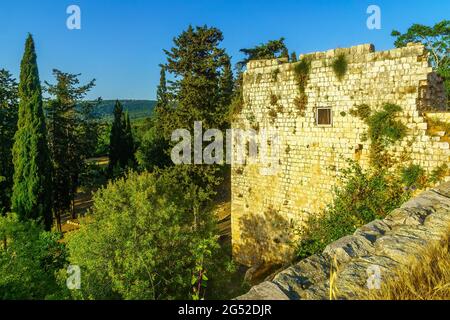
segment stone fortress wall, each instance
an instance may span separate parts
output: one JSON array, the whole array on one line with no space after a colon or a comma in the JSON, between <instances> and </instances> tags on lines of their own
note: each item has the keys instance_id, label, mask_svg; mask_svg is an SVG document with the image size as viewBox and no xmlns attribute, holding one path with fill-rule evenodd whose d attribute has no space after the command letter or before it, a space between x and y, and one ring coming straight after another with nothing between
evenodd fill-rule
<instances>
[{"instance_id":1,"label":"stone fortress wall","mask_svg":"<svg viewBox=\"0 0 450 320\"><path fill-rule=\"evenodd\" d=\"M368 167L370 142L364 138L367 126L361 119L350 115L349 111L359 105L366 104L377 111L384 103L395 103L403 109L398 118L409 128L407 137L390 148L395 155L410 154L410 162L420 165L428 171L450 161L449 143L427 134L426 111L444 111L446 102L442 79L432 72L425 49L421 44L411 44L404 48L375 52L373 45L362 45L302 55L300 59L306 58L311 61L310 70L304 89L306 101L299 103L301 95L292 64L278 59L250 61L244 74L243 87L244 104L233 124L233 128L259 131L263 129L276 130L282 143L279 152L278 170L273 175L261 175L261 168L266 165L252 163L232 165L231 187L232 191L232 237L234 258L239 262L250 266L263 262L285 262L291 254L289 242L296 237L288 232L292 224L300 224L306 220L309 214L316 214L331 201L339 170L347 166L346 158L354 159L364 167ZM343 53L348 61L347 73L339 80L332 68L332 62ZM316 124L317 108L331 108L331 125L321 126Z\"/></svg>"}]
</instances>

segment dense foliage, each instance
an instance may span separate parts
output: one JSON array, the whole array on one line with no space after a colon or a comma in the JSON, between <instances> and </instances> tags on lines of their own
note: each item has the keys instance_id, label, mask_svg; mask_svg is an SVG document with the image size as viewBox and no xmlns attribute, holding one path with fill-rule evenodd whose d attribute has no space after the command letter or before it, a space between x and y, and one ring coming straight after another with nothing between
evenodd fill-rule
<instances>
[{"instance_id":1,"label":"dense foliage","mask_svg":"<svg viewBox=\"0 0 450 320\"><path fill-rule=\"evenodd\" d=\"M340 187L335 188L335 194L332 202L321 215L311 215L308 220L306 228L301 228L299 232L301 239L297 247L297 256L301 259L320 252L330 243L344 236L351 234L359 227L376 219L380 219L407 200L411 194L410 189L405 188L400 177L391 174L386 170L373 169L363 170L357 163L349 162L349 168L343 170L340 179Z\"/></svg>"},{"instance_id":2,"label":"dense foliage","mask_svg":"<svg viewBox=\"0 0 450 320\"><path fill-rule=\"evenodd\" d=\"M53 209L59 228L61 223L60 218L62 213L72 208L79 181L80 175L85 166L85 160L92 154L92 150L97 144L97 131L99 126L97 120L92 113L93 105L81 101L94 85L94 79L84 86L79 86L78 75L64 73L58 70L52 71L57 81L56 85L47 84L47 90L52 96L47 105L47 120L49 149L53 167L52 177Z\"/></svg>"},{"instance_id":3,"label":"dense foliage","mask_svg":"<svg viewBox=\"0 0 450 320\"><path fill-rule=\"evenodd\" d=\"M18 128L15 137L13 152L14 174L14 181L12 199L12 210L18 214L21 219L41 219L48 231L52 225L51 192L51 175L52 169L47 142L47 136L45 120L43 109L41 88L39 77L33 38L30 34L26 41L25 50L21 64L19 91L19 105Z\"/></svg>"},{"instance_id":4,"label":"dense foliage","mask_svg":"<svg viewBox=\"0 0 450 320\"><path fill-rule=\"evenodd\" d=\"M8 71L1 69L0 72L0 215L10 210L11 202L11 194L13 182L13 167L12 154L13 138L17 129L18 105L18 86L15 80Z\"/></svg>"},{"instance_id":5,"label":"dense foliage","mask_svg":"<svg viewBox=\"0 0 450 320\"><path fill-rule=\"evenodd\" d=\"M45 231L42 226L33 221L25 221L19 220L17 215L13 214L9 214L0 218L0 239L2 239L0 250L0 300L7 299L44 299L61 298L61 288L57 276L58 270L64 267L66 254L64 245L58 242L61 235Z\"/></svg>"},{"instance_id":6,"label":"dense foliage","mask_svg":"<svg viewBox=\"0 0 450 320\"><path fill-rule=\"evenodd\" d=\"M90 299L120 298L127 299L161 299L190 298L192 275L199 262L196 257L201 256L201 270L207 270L212 260L212 250L218 248L214 231L215 222L209 212L204 210L191 211L192 203L197 201L191 193L186 193L184 187L178 184L174 176L166 173L161 175L146 173L139 175L131 172L127 177L118 180L96 194L92 215L88 217L80 230L69 238L68 246L70 254L70 262L81 266L83 277L83 287L76 297Z\"/></svg>"},{"instance_id":7,"label":"dense foliage","mask_svg":"<svg viewBox=\"0 0 450 320\"><path fill-rule=\"evenodd\" d=\"M261 44L252 48L245 48L240 50L246 57L241 61L237 65L239 69L244 68L247 63L251 60L266 59L285 58L289 59L289 55L288 50L284 42L285 39L283 37L277 40L271 40L266 43Z\"/></svg>"},{"instance_id":8,"label":"dense foliage","mask_svg":"<svg viewBox=\"0 0 450 320\"><path fill-rule=\"evenodd\" d=\"M372 110L369 106L364 104L358 106L354 109L350 110L351 115L361 118L368 125L367 135L371 142L370 151L370 162L373 167L378 168L385 168L391 166L395 160L391 159L387 148L394 143L404 138L406 134L407 128L403 123L396 118L397 114L402 111L401 107L394 104L387 103L382 106L382 110L376 111Z\"/></svg>"},{"instance_id":9,"label":"dense foliage","mask_svg":"<svg viewBox=\"0 0 450 320\"><path fill-rule=\"evenodd\" d=\"M129 166L133 166L135 162L135 147L129 115L127 112L123 112L123 108L120 102L116 101L114 112L114 120L111 128L109 150L109 169L111 174L114 175L114 171L119 172L125 169Z\"/></svg>"}]
</instances>

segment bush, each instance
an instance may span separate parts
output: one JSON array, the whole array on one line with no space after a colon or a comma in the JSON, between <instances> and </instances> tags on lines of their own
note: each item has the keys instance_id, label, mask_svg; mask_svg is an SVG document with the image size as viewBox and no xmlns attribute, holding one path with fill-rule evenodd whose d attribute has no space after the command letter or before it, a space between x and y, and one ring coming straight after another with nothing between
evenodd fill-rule
<instances>
[{"instance_id":1,"label":"bush","mask_svg":"<svg viewBox=\"0 0 450 320\"><path fill-rule=\"evenodd\" d=\"M397 141L401 140L406 134L407 127L402 123L395 119L396 114L402 111L401 107L397 105L388 103L383 105L383 110L372 114L367 118L367 123L369 127L369 136L372 142L378 141L384 146L386 146Z\"/></svg>"},{"instance_id":2,"label":"bush","mask_svg":"<svg viewBox=\"0 0 450 320\"><path fill-rule=\"evenodd\" d=\"M401 175L402 181L405 186L409 188L412 187L419 188L419 189L425 186L427 182L426 179L425 171L420 165L414 164L410 164L410 165L401 169Z\"/></svg>"},{"instance_id":3,"label":"bush","mask_svg":"<svg viewBox=\"0 0 450 320\"><path fill-rule=\"evenodd\" d=\"M74 292L74 298L95 299L185 299L191 297L192 287L198 284L192 280L201 272L202 278L210 268L216 256L218 246L215 234L215 220L212 214L200 204L201 191L192 184L190 190L175 173L164 172L151 174L146 172L140 175L131 173L102 189L94 196L94 205L91 214L83 221L79 231L69 236L68 243L71 264L75 264L81 267L83 281L81 290ZM199 298L204 293L194 292Z\"/></svg>"},{"instance_id":4,"label":"bush","mask_svg":"<svg viewBox=\"0 0 450 320\"><path fill-rule=\"evenodd\" d=\"M138 163L141 168L145 170L152 171L157 168L163 168L173 163L166 151L169 147L168 143L163 137L161 132L157 132L157 128L153 125L143 136L141 141L140 146L137 151L136 156Z\"/></svg>"},{"instance_id":5,"label":"bush","mask_svg":"<svg viewBox=\"0 0 450 320\"><path fill-rule=\"evenodd\" d=\"M297 83L299 87L300 93L304 93L307 83L311 66L311 63L309 59L304 58L294 64L294 72Z\"/></svg>"},{"instance_id":6,"label":"bush","mask_svg":"<svg viewBox=\"0 0 450 320\"><path fill-rule=\"evenodd\" d=\"M0 217L0 300L21 299L41 299L62 298L62 292L57 280L57 274L59 269L64 267L66 260L65 246L59 243L60 235L55 233L45 231L41 225L31 221L20 221L15 213Z\"/></svg>"},{"instance_id":7,"label":"bush","mask_svg":"<svg viewBox=\"0 0 450 320\"><path fill-rule=\"evenodd\" d=\"M356 163L349 160L349 168L342 171L340 187L336 187L334 198L331 204L319 215L310 216L305 227L303 227L297 232L301 239L296 249L298 258L302 259L312 255L323 251L326 246L342 237L353 233L357 228L374 220L385 217L389 212L398 207L410 197L410 192L402 185L401 180L394 175L389 175L386 170L373 170L375 169L364 170Z\"/></svg>"},{"instance_id":8,"label":"bush","mask_svg":"<svg viewBox=\"0 0 450 320\"><path fill-rule=\"evenodd\" d=\"M332 67L336 76L339 80L342 80L346 73L348 68L348 64L346 56L343 54L339 54L335 59L332 64Z\"/></svg>"}]
</instances>

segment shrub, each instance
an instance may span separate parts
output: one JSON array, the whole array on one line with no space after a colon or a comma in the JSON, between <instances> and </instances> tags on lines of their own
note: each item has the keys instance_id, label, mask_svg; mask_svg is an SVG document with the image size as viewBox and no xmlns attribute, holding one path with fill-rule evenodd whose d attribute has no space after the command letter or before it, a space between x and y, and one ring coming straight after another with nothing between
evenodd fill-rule
<instances>
[{"instance_id":1,"label":"shrub","mask_svg":"<svg viewBox=\"0 0 450 320\"><path fill-rule=\"evenodd\" d=\"M342 237L353 233L357 228L374 220L385 217L389 212L398 207L410 197L410 192L404 188L400 180L393 175L389 175L387 170L376 170L372 169L364 170L355 162L348 160L350 167L342 171L341 181L340 186L336 188L332 203L319 215L310 215L306 225L297 231L301 239L297 246L297 258L302 259L320 252L330 243Z\"/></svg>"},{"instance_id":2,"label":"shrub","mask_svg":"<svg viewBox=\"0 0 450 320\"><path fill-rule=\"evenodd\" d=\"M441 181L446 175L450 175L449 169L447 164L445 163L433 169L430 176L429 181L432 183L437 183Z\"/></svg>"},{"instance_id":3,"label":"shrub","mask_svg":"<svg viewBox=\"0 0 450 320\"><path fill-rule=\"evenodd\" d=\"M369 127L369 136L372 141L379 141L385 146L386 146L402 139L406 134L407 129L405 125L399 121L395 119L396 114L402 111L401 107L397 105L388 103L383 106L383 110L372 114L367 118L367 123Z\"/></svg>"},{"instance_id":4,"label":"shrub","mask_svg":"<svg viewBox=\"0 0 450 320\"><path fill-rule=\"evenodd\" d=\"M191 298L193 278L200 273L205 276L216 256L218 244L215 234L215 218L202 204L202 200L209 197L190 180L186 180L176 172L165 171L158 173L128 174L127 178L120 178L95 194L92 212L82 223L80 230L69 236L68 243L71 264L75 264L81 267L83 278L82 288L73 294L75 298L96 299L160 299ZM200 298L203 294L198 291L194 293Z\"/></svg>"},{"instance_id":5,"label":"shrub","mask_svg":"<svg viewBox=\"0 0 450 320\"><path fill-rule=\"evenodd\" d=\"M15 213L0 217L0 300L13 299L41 299L62 298L62 293L56 276L59 269L64 267L66 255L64 244L59 244L60 234L44 231L42 226L32 221L20 221Z\"/></svg>"},{"instance_id":6,"label":"shrub","mask_svg":"<svg viewBox=\"0 0 450 320\"><path fill-rule=\"evenodd\" d=\"M401 177L403 184L407 187L415 187L420 189L426 185L426 178L425 171L420 165L414 164L410 164L410 165L401 169Z\"/></svg>"},{"instance_id":7,"label":"shrub","mask_svg":"<svg viewBox=\"0 0 450 320\"><path fill-rule=\"evenodd\" d=\"M336 76L339 80L342 80L346 73L348 68L348 64L346 56L343 54L339 54L334 60L332 64L332 67Z\"/></svg>"},{"instance_id":8,"label":"shrub","mask_svg":"<svg viewBox=\"0 0 450 320\"><path fill-rule=\"evenodd\" d=\"M295 97L293 102L294 104L294 105L298 111L298 112L301 116L305 116L306 105L307 103L307 98L305 94L302 94L302 95Z\"/></svg>"},{"instance_id":9,"label":"shrub","mask_svg":"<svg viewBox=\"0 0 450 320\"><path fill-rule=\"evenodd\" d=\"M386 151L386 147L402 139L406 136L407 128L404 124L396 119L396 114L403 110L400 106L393 104L385 103L381 111L373 112L369 106L364 104L359 106L355 109L350 110L350 115L360 117L368 126L367 136L371 139L370 156L371 165L375 167L386 167L392 164L392 160Z\"/></svg>"},{"instance_id":10,"label":"shrub","mask_svg":"<svg viewBox=\"0 0 450 320\"><path fill-rule=\"evenodd\" d=\"M304 94L305 90L309 76L309 75L311 64L310 60L306 58L303 58L298 62L294 64L294 72L297 83L299 87L300 92Z\"/></svg>"}]
</instances>

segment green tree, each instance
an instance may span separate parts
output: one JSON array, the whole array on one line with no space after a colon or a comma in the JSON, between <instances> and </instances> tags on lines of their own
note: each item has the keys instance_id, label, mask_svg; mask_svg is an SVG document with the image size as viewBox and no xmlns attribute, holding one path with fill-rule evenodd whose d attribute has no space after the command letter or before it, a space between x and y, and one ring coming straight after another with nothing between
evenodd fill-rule
<instances>
[{"instance_id":1,"label":"green tree","mask_svg":"<svg viewBox=\"0 0 450 320\"><path fill-rule=\"evenodd\" d=\"M163 111L164 109L168 108L169 104L169 96L167 88L166 73L165 67L164 66L160 66L160 82L157 89L157 103L155 107L157 114L159 110Z\"/></svg>"},{"instance_id":2,"label":"green tree","mask_svg":"<svg viewBox=\"0 0 450 320\"><path fill-rule=\"evenodd\" d=\"M297 55L295 51L291 53L290 62L297 62L298 58L297 59Z\"/></svg>"},{"instance_id":3,"label":"green tree","mask_svg":"<svg viewBox=\"0 0 450 320\"><path fill-rule=\"evenodd\" d=\"M11 202L11 194L13 182L13 173L12 150L14 135L17 129L18 105L18 90L16 82L8 71L1 69L0 72L0 215L10 210Z\"/></svg>"},{"instance_id":4,"label":"green tree","mask_svg":"<svg viewBox=\"0 0 450 320\"><path fill-rule=\"evenodd\" d=\"M42 103L42 96L33 38L30 34L26 41L25 50L21 64L19 91L19 106L18 127L13 148L14 180L12 199L12 210L18 214L21 219L42 219L47 230L51 228L52 222L51 199L51 175L52 169L47 142L46 127Z\"/></svg>"},{"instance_id":5,"label":"green tree","mask_svg":"<svg viewBox=\"0 0 450 320\"><path fill-rule=\"evenodd\" d=\"M87 93L95 84L94 80L83 86L79 85L78 75L74 74L64 73L55 69L53 73L56 79L56 84L52 85L46 82L47 88L47 92L53 96L47 105L48 125L47 124L50 154L53 166L53 182L52 186L53 198L53 208L54 214L57 220L58 227L61 228L61 214L71 209L75 196L78 185L79 176L84 166L84 162L87 155L88 149L85 145L90 140L86 136L85 129L92 130L93 128L91 124L83 115L84 108L79 105ZM85 122L89 122L88 127Z\"/></svg>"},{"instance_id":6,"label":"green tree","mask_svg":"<svg viewBox=\"0 0 450 320\"><path fill-rule=\"evenodd\" d=\"M123 112L123 108L120 102L117 99L114 109L114 118L111 130L110 137L109 160L109 168L110 174L113 174L115 170L122 170L134 162L134 143L129 116Z\"/></svg>"},{"instance_id":7,"label":"green tree","mask_svg":"<svg viewBox=\"0 0 450 320\"><path fill-rule=\"evenodd\" d=\"M135 163L135 144L133 135L133 131L128 111L126 111L124 115L125 125L125 134L124 141L125 153L127 156L127 165L133 166Z\"/></svg>"},{"instance_id":8,"label":"green tree","mask_svg":"<svg viewBox=\"0 0 450 320\"><path fill-rule=\"evenodd\" d=\"M223 37L222 32L215 28L210 28L206 26L194 28L190 27L174 40L174 47L169 50L165 50L167 57L166 71L178 79L171 82L168 91L169 96L174 98L174 106L168 110L170 116L165 124L166 136L170 138L173 129L185 128L192 129L195 121L202 121L204 128L220 128L224 126L223 119L223 107L220 102L224 98L220 89L220 80L229 61L229 57L223 49L219 47Z\"/></svg>"},{"instance_id":9,"label":"green tree","mask_svg":"<svg viewBox=\"0 0 450 320\"><path fill-rule=\"evenodd\" d=\"M164 124L169 120L164 118L170 114L167 109L170 107L169 102L169 96L167 88L166 75L165 67L161 65L160 76L160 82L157 89L157 102L153 116L149 118L148 129L143 135L140 147L137 151L137 160L141 168L151 171L157 168L163 168L171 164L171 160L168 153L169 147L169 141L164 135Z\"/></svg>"},{"instance_id":10,"label":"green tree","mask_svg":"<svg viewBox=\"0 0 450 320\"><path fill-rule=\"evenodd\" d=\"M433 26L427 26L419 24L413 24L404 34L396 30L392 31L391 35L396 38L394 45L397 47L403 47L410 42L419 42L423 43L426 49L430 53L429 57L430 63L439 75L444 78L448 98L450 98L450 20L444 20L437 23Z\"/></svg>"},{"instance_id":11,"label":"green tree","mask_svg":"<svg viewBox=\"0 0 450 320\"><path fill-rule=\"evenodd\" d=\"M199 272L206 275L216 258L217 240L215 232L215 220L201 218L211 214L206 211L200 211L195 217L190 211L190 203L197 202L192 193L186 194L184 188L178 184L174 175L166 173L161 174L144 172L140 175L132 173L111 183L94 196L94 203L91 216L83 222L80 230L69 236L68 243L70 264L80 265L83 276L83 284L80 291L74 292L75 298L92 299L184 299L191 297L193 278Z\"/></svg>"},{"instance_id":12,"label":"green tree","mask_svg":"<svg viewBox=\"0 0 450 320\"><path fill-rule=\"evenodd\" d=\"M221 100L220 103L222 110L223 119L222 122L228 125L229 121L228 115L230 111L230 107L233 99L235 86L235 82L232 70L230 58L226 57L224 60L223 72L219 80L219 84Z\"/></svg>"},{"instance_id":13,"label":"green tree","mask_svg":"<svg viewBox=\"0 0 450 320\"><path fill-rule=\"evenodd\" d=\"M0 248L0 300L19 299L58 299L63 297L60 285L57 276L58 270L64 267L66 260L66 253L64 245L59 243L60 235L55 233L44 231L41 225L33 221L21 221L16 214L9 214L0 218L0 238L6 239Z\"/></svg>"},{"instance_id":14,"label":"green tree","mask_svg":"<svg viewBox=\"0 0 450 320\"><path fill-rule=\"evenodd\" d=\"M167 91L170 101L169 106L158 113L158 117L165 140L170 141L173 130L183 128L193 132L194 122L201 121L204 130L214 128L223 129L229 127L228 111L230 107L228 103L231 98L230 81L232 77L229 57L220 45L223 39L222 31L205 26L194 28L190 25L187 30L174 39L174 46L169 50L165 50L167 61L165 65L165 71L171 74L174 80L170 82ZM194 165L177 165L177 170L184 170L183 177L189 177L190 184L197 186L196 192L212 194L215 187L221 183L223 174L224 166L218 165L207 165L198 164ZM170 142L167 154L169 154L174 142Z\"/></svg>"},{"instance_id":15,"label":"green tree","mask_svg":"<svg viewBox=\"0 0 450 320\"><path fill-rule=\"evenodd\" d=\"M169 155L168 154L168 149L169 143L163 136L158 128L156 117L150 118L151 123L149 129L143 134L140 146L136 153L137 161L140 167L145 170L152 171L158 168L164 168L168 166L172 163Z\"/></svg>"},{"instance_id":16,"label":"green tree","mask_svg":"<svg viewBox=\"0 0 450 320\"><path fill-rule=\"evenodd\" d=\"M284 42L285 39L283 37L277 40L271 40L266 43L261 44L252 48L245 48L240 50L246 57L241 61L237 65L238 69L243 69L247 63L251 60L267 59L284 58L289 58L288 50Z\"/></svg>"}]
</instances>

